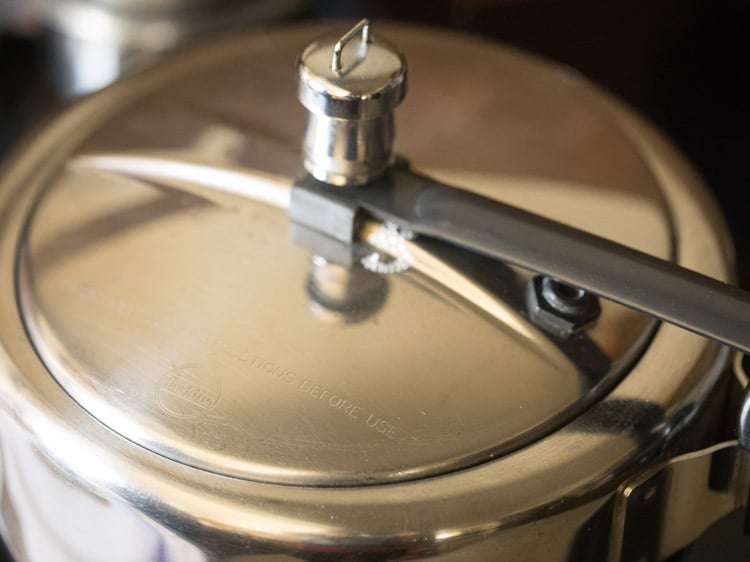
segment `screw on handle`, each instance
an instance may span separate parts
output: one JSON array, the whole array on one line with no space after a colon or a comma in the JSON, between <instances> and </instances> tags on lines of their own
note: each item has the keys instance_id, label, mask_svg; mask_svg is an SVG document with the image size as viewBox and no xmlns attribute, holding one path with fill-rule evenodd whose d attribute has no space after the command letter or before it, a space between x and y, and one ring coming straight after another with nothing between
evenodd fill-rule
<instances>
[{"instance_id":1,"label":"screw on handle","mask_svg":"<svg viewBox=\"0 0 750 562\"><path fill-rule=\"evenodd\" d=\"M334 46L331 65L331 69L338 74L342 73L342 53L344 48L355 36L361 32L361 40L360 47L364 54L370 41L370 20L366 18L361 20L338 40Z\"/></svg>"}]
</instances>

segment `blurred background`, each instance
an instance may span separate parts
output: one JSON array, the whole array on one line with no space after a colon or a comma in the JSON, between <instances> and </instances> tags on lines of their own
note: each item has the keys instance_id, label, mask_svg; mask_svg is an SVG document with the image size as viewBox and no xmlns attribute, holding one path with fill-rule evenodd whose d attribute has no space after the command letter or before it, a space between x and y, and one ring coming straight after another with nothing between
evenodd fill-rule
<instances>
[{"instance_id":1,"label":"blurred background","mask_svg":"<svg viewBox=\"0 0 750 562\"><path fill-rule=\"evenodd\" d=\"M744 164L750 149L750 87L743 75L747 68L750 1L735 0L378 0L0 0L0 161L6 158L20 137L73 100L151 64L168 53L225 33L242 31L258 33L289 21L320 18L363 17L404 20L475 34L520 47L574 68L626 101L666 132L692 161L711 188L728 221L737 249L740 285L750 290L750 227L745 219L745 194L750 176ZM745 539L729 549L726 536L739 536L740 520L738 515L684 555L682 561L748 560L750 543ZM716 546L720 545L723 553L716 558Z\"/></svg>"}]
</instances>

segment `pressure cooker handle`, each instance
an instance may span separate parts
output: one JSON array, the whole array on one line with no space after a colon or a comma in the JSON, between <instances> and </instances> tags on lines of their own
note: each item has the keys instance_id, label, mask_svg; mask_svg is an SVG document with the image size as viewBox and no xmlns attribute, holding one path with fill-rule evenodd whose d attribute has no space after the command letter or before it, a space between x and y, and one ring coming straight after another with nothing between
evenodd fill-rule
<instances>
[{"instance_id":1,"label":"pressure cooker handle","mask_svg":"<svg viewBox=\"0 0 750 562\"><path fill-rule=\"evenodd\" d=\"M750 353L750 294L733 286L617 243L468 191L448 186L404 170L395 170L380 181L355 190L359 205L380 219L394 222L414 232L436 238L543 274L691 331L745 353Z\"/></svg>"}]
</instances>

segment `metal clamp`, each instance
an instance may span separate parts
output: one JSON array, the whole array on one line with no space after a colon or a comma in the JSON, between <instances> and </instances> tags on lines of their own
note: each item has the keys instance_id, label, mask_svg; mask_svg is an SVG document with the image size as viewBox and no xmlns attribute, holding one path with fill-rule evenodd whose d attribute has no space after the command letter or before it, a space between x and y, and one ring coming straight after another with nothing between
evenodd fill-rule
<instances>
[{"instance_id":1,"label":"metal clamp","mask_svg":"<svg viewBox=\"0 0 750 562\"><path fill-rule=\"evenodd\" d=\"M738 428L738 440L726 442L673 458L636 476L621 486L614 502L609 550L607 562L649 562L661 560L678 552L696 540L713 524L736 510L744 507L746 511L746 532L750 532L750 419L750 384L742 366L743 354L736 354L733 367L735 377L744 395Z\"/></svg>"},{"instance_id":2,"label":"metal clamp","mask_svg":"<svg viewBox=\"0 0 750 562\"><path fill-rule=\"evenodd\" d=\"M615 500L608 562L656 562L675 554L699 538L706 529L723 517L747 505L750 480L750 454L733 441L715 445L706 449L677 457L635 478L621 488Z\"/></svg>"}]
</instances>

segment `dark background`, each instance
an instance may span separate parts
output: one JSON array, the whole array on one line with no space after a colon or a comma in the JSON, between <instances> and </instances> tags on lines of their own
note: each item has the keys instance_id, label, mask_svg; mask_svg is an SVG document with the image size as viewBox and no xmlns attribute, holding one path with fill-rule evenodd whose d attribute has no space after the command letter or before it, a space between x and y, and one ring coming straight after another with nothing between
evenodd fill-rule
<instances>
[{"instance_id":1,"label":"dark background","mask_svg":"<svg viewBox=\"0 0 750 562\"><path fill-rule=\"evenodd\" d=\"M304 13L295 18L340 17L369 17L408 20L478 34L527 49L570 66L621 97L665 131L696 166L712 190L729 223L737 251L739 284L750 289L750 228L745 220L745 195L750 177L746 163L750 146L749 82L744 76L749 66L748 34L750 23L750 2L743 0L500 0L365 1L325 0L311 3ZM22 133L63 104L53 82L54 70L49 63L49 34L38 30L26 35L2 33L0 41L0 160ZM690 550L684 562L746 560L750 558L750 541L730 547L728 536L739 542L740 519L738 515L709 541Z\"/></svg>"}]
</instances>

